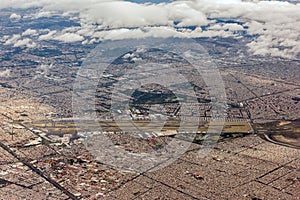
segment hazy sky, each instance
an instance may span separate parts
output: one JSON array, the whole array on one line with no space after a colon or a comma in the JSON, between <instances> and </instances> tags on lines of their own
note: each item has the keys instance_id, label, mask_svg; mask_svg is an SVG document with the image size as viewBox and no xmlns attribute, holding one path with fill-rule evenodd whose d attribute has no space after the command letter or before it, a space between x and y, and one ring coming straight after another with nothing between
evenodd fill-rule
<instances>
[{"instance_id":1,"label":"hazy sky","mask_svg":"<svg viewBox=\"0 0 300 200\"><path fill-rule=\"evenodd\" d=\"M169 1L167 0L127 0L131 2L142 3L149 2L154 3L169 2L172 0Z\"/></svg>"}]
</instances>

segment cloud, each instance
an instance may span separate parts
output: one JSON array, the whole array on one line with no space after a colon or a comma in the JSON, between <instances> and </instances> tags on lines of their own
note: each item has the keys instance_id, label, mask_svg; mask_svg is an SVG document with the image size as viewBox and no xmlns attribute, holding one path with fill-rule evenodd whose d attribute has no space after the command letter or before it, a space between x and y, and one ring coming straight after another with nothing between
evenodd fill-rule
<instances>
[{"instance_id":1,"label":"cloud","mask_svg":"<svg viewBox=\"0 0 300 200\"><path fill-rule=\"evenodd\" d=\"M39 36L38 40L42 41L43 40L54 40L66 43L79 42L83 41L85 38L79 34L75 33L71 33L67 31L71 31L72 29L68 28L64 30L61 31L63 32L59 32L55 30L54 31L50 31L46 34ZM76 30L74 29L73 29L74 32Z\"/></svg>"},{"instance_id":2,"label":"cloud","mask_svg":"<svg viewBox=\"0 0 300 200\"><path fill-rule=\"evenodd\" d=\"M236 31L240 31L245 30L243 26L238 24L230 23L228 23L224 25L221 27L225 30Z\"/></svg>"},{"instance_id":3,"label":"cloud","mask_svg":"<svg viewBox=\"0 0 300 200\"><path fill-rule=\"evenodd\" d=\"M22 47L33 48L37 46L37 44L30 39L28 38L23 39L19 40L14 43L13 47Z\"/></svg>"},{"instance_id":4,"label":"cloud","mask_svg":"<svg viewBox=\"0 0 300 200\"><path fill-rule=\"evenodd\" d=\"M2 69L0 72L0 77L5 78L5 77L9 77L11 72L9 71L11 70L7 69L3 71Z\"/></svg>"},{"instance_id":5,"label":"cloud","mask_svg":"<svg viewBox=\"0 0 300 200\"><path fill-rule=\"evenodd\" d=\"M4 40L4 45L10 45L14 47L22 47L33 48L37 46L38 45L29 38L22 38L21 35L17 34L15 34L10 37L11 36L4 36L2 39L3 42Z\"/></svg>"},{"instance_id":6,"label":"cloud","mask_svg":"<svg viewBox=\"0 0 300 200\"><path fill-rule=\"evenodd\" d=\"M17 20L17 21L21 19L22 18L21 15L19 15L15 13L14 13L12 14L11 14L9 18L12 20Z\"/></svg>"},{"instance_id":7,"label":"cloud","mask_svg":"<svg viewBox=\"0 0 300 200\"><path fill-rule=\"evenodd\" d=\"M32 29L28 29L22 33L22 36L26 36L35 35L37 34L37 31Z\"/></svg>"},{"instance_id":8,"label":"cloud","mask_svg":"<svg viewBox=\"0 0 300 200\"><path fill-rule=\"evenodd\" d=\"M46 17L50 17L56 14L54 12L46 11L41 11L39 12L34 14L33 17L37 19L38 18Z\"/></svg>"},{"instance_id":9,"label":"cloud","mask_svg":"<svg viewBox=\"0 0 300 200\"><path fill-rule=\"evenodd\" d=\"M99 40L147 37L151 36L158 37L214 37L218 36L223 37L240 37L238 31L244 31L250 35L257 36L247 45L251 53L258 54L287 57L291 58L299 54L300 36L299 38L300 26L300 3L292 3L280 1L236 0L195 0L191 1L179 0L166 3L155 4L147 3L140 4L126 1L100 0L63 0L59 1L45 0L16 0L12 4L10 0L2 0L0 7L4 8L8 7L19 8L41 7L39 11L33 14L33 18L48 17L55 15L77 18L82 27L56 32L52 31L39 37L39 40L55 40L63 42L76 42L83 41L84 44L92 43ZM208 29L201 29L204 25ZM218 21L218 19L223 19L226 21Z\"/></svg>"},{"instance_id":10,"label":"cloud","mask_svg":"<svg viewBox=\"0 0 300 200\"><path fill-rule=\"evenodd\" d=\"M42 41L43 40L51 40L55 37L53 36L58 32L55 30L51 31L50 30L47 34L41 35L39 36L38 40Z\"/></svg>"},{"instance_id":11,"label":"cloud","mask_svg":"<svg viewBox=\"0 0 300 200\"><path fill-rule=\"evenodd\" d=\"M5 45L12 45L16 43L21 37L21 35L17 34L15 34L10 37L4 36L4 38L7 38L4 44Z\"/></svg>"},{"instance_id":12,"label":"cloud","mask_svg":"<svg viewBox=\"0 0 300 200\"><path fill-rule=\"evenodd\" d=\"M59 35L54 37L53 40L55 40L67 43L78 42L83 41L84 39L84 37L80 35L73 33L64 33L66 34Z\"/></svg>"}]
</instances>

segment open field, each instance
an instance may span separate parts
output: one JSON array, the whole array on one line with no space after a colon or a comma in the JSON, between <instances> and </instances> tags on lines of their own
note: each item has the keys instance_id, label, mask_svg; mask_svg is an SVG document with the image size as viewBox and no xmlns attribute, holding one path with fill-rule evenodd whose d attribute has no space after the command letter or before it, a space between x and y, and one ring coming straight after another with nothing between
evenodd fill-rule
<instances>
[{"instance_id":1,"label":"open field","mask_svg":"<svg viewBox=\"0 0 300 200\"><path fill-rule=\"evenodd\" d=\"M46 121L42 122L34 122L29 126L31 126L37 129L41 128L46 129L50 132L55 133L61 132L65 133L72 132L82 129L84 126L84 129L89 129L93 131L99 130L100 127L102 131L111 131L116 132L120 131L120 127L127 129L125 130L130 130L131 127L135 127L134 130L140 129L145 130L151 131L152 130L156 130L159 122L155 123L147 121L137 121L133 123L128 121L118 121L117 123L114 121L102 121L98 122L92 121L83 123L79 122L78 123L70 122L57 122L53 123ZM245 122L225 122L224 124L220 122L212 122L210 123L202 121L198 123L192 121L184 125L185 128L192 130L195 126L199 124L198 128L198 132L204 133L208 131L209 127L212 133L215 130L219 130L220 127L224 127L222 133L252 133L252 128L249 122L243 121ZM180 121L167 121L164 125L161 131L178 130L180 125Z\"/></svg>"}]
</instances>

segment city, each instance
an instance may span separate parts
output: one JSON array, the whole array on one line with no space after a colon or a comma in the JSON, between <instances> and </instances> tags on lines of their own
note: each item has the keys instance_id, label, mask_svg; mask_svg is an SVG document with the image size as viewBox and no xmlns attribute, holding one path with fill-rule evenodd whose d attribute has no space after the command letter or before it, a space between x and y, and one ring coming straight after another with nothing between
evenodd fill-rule
<instances>
[{"instance_id":1,"label":"city","mask_svg":"<svg viewBox=\"0 0 300 200\"><path fill-rule=\"evenodd\" d=\"M291 45L287 47L283 54L260 54L253 53L253 41L259 41L258 37L251 28L251 21L241 22L243 18L226 19L226 12L223 17L205 17L209 24L195 25L191 24L180 27L182 17L171 18L176 34L168 36L176 38L178 32L193 35L201 27L202 33L192 40L206 50L199 53L198 64L204 68L202 72L187 59L192 52L186 52L187 56L156 48L137 48L117 56L101 74L93 68L110 56L98 58L94 53L108 40L123 36L127 39L127 28L134 37L139 38L139 22L118 25L106 18L102 25L97 22L90 22L84 13L53 11L44 5L15 8L4 4L0 9L0 101L0 199L194 199L300 199L299 187L300 181L300 113L300 67L299 52L292 52L297 56L290 56ZM146 36L155 37L160 26L151 21L141 28ZM181 1L158 4L145 3L145 6L182 6ZM281 2L285 6L299 11L299 3ZM220 93L214 93L209 81L219 83ZM217 104L216 94L227 100L222 105ZM119 45L111 46L112 53L122 52ZM208 31L227 26L215 35ZM216 69L217 74L211 79L208 72ZM240 1L242 7L257 3ZM299 36L296 31L296 39L293 44L299 45ZM110 152L111 145L118 152ZM121 36L114 36L118 30ZM182 49L190 47L187 43ZM278 51L285 47L279 45ZM140 3L129 3L133 6Z\"/></svg>"}]
</instances>

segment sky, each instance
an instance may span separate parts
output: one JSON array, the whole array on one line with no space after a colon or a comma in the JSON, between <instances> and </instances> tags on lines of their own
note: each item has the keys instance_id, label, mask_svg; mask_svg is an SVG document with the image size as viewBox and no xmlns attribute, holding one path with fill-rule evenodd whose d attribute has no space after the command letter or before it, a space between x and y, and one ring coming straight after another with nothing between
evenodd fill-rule
<instances>
[{"instance_id":1,"label":"sky","mask_svg":"<svg viewBox=\"0 0 300 200\"><path fill-rule=\"evenodd\" d=\"M129 2L142 3L150 2L151 3L158 3L167 2L171 2L171 0L128 0Z\"/></svg>"},{"instance_id":2,"label":"sky","mask_svg":"<svg viewBox=\"0 0 300 200\"><path fill-rule=\"evenodd\" d=\"M25 46L28 48L34 48L41 40L55 40L61 42L82 42L82 44L87 44L97 42L104 40L111 40L131 38L156 37L187 37L191 38L204 37L225 37L241 38L241 33L245 33L249 35L255 36L253 40L247 44L249 50L252 54L278 56L289 58L294 58L299 55L300 49L300 4L298 1L288 2L281 1L235 0L177 0L164 2L152 3L148 1L132 0L133 2L117 0L62 0L58 1L48 0L1 0L0 8L24 8L39 7L36 12L25 15L18 13L12 13L10 17L10 21L17 21L30 18L35 19L43 17L59 16L67 17L80 23L80 27L67 27L62 30L40 30L30 29L26 30L22 33L13 35L7 35L0 39L6 45L11 45L16 47ZM37 42L32 39L32 36L38 36ZM224 19L228 22L221 21L217 19Z\"/></svg>"}]
</instances>

